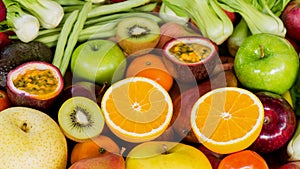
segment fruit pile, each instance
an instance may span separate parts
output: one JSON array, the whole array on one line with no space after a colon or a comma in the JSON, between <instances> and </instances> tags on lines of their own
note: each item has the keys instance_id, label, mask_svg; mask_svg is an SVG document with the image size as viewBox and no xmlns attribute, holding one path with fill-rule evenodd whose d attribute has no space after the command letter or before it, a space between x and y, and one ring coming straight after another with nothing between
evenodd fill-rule
<instances>
[{"instance_id":1,"label":"fruit pile","mask_svg":"<svg viewBox=\"0 0 300 169\"><path fill-rule=\"evenodd\" d=\"M300 168L299 138L300 134L300 100L299 31L300 3L294 0L277 2L282 8L279 15L278 8L270 8L268 14L274 10L273 19L277 17L278 24L284 23L284 28L279 30L280 34L262 31L258 33L248 28L245 36L235 32L245 25L252 28L243 12L239 12L235 3L251 3L246 0L237 2L220 0L216 1L209 1L214 10L223 20L223 37L209 33L213 28L203 28L198 16L190 15L197 13L191 5L191 10L183 10L188 6L181 1L157 0L64 1L56 0L46 0L57 5L64 13L59 24L52 29L40 24L38 34L31 40L25 42L16 28L6 29L12 26L13 21L11 13L23 14L17 6L27 5L15 0L3 0L0 4L1 31L0 36L0 166L8 169L31 168L64 169L96 168L111 169L169 168L192 169L222 169L233 168L274 169ZM182 4L182 10L176 8L178 4ZM260 10L251 6L252 12ZM230 36L225 35L231 30Z\"/></svg>"}]
</instances>

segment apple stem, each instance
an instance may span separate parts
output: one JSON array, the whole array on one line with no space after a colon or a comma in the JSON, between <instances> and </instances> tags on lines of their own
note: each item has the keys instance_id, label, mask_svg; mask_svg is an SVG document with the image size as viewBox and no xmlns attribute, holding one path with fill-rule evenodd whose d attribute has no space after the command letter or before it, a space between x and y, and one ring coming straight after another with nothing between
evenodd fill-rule
<instances>
[{"instance_id":1,"label":"apple stem","mask_svg":"<svg viewBox=\"0 0 300 169\"><path fill-rule=\"evenodd\" d=\"M261 57L262 59L265 55L264 50L262 45L258 46L260 47L261 55Z\"/></svg>"},{"instance_id":2,"label":"apple stem","mask_svg":"<svg viewBox=\"0 0 300 169\"><path fill-rule=\"evenodd\" d=\"M270 121L269 117L265 117L264 120L264 124L268 124Z\"/></svg>"},{"instance_id":3,"label":"apple stem","mask_svg":"<svg viewBox=\"0 0 300 169\"><path fill-rule=\"evenodd\" d=\"M168 146L165 144L162 145L163 151L162 155L163 154L169 154L168 150Z\"/></svg>"}]
</instances>

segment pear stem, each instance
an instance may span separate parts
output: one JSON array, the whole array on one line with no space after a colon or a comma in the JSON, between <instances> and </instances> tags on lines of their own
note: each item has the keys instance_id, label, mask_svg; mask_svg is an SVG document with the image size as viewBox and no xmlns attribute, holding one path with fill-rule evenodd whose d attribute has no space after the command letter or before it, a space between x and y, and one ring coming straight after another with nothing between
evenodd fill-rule
<instances>
[{"instance_id":1,"label":"pear stem","mask_svg":"<svg viewBox=\"0 0 300 169\"><path fill-rule=\"evenodd\" d=\"M264 58L265 55L264 50L262 45L258 46L260 47L261 54L261 58Z\"/></svg>"}]
</instances>

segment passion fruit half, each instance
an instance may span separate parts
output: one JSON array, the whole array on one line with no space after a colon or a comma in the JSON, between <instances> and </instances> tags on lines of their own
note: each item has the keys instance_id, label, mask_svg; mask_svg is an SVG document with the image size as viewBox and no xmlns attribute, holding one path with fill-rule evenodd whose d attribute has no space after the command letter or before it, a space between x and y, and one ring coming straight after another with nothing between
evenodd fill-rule
<instances>
[{"instance_id":1,"label":"passion fruit half","mask_svg":"<svg viewBox=\"0 0 300 169\"><path fill-rule=\"evenodd\" d=\"M177 80L184 82L200 81L209 77L210 73L212 73L219 59L218 54L218 47L210 40L208 38L196 36L189 36L187 37L180 37L174 38L169 41L164 45L163 50L163 56L164 54L163 60L168 70L174 77Z\"/></svg>"},{"instance_id":2,"label":"passion fruit half","mask_svg":"<svg viewBox=\"0 0 300 169\"><path fill-rule=\"evenodd\" d=\"M10 71L7 76L7 94L13 105L20 106L26 106L34 108L43 109L47 109L53 105L55 101L61 93L63 89L64 85L64 81L63 80L62 75L58 68L51 64L46 62L40 61L31 61L20 65Z\"/></svg>"}]
</instances>

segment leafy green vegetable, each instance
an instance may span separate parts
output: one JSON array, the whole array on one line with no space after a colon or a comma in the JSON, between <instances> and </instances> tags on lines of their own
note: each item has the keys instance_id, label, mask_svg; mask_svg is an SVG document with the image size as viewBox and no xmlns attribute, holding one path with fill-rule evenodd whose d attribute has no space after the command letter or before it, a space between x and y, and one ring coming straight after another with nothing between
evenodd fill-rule
<instances>
[{"instance_id":1,"label":"leafy green vegetable","mask_svg":"<svg viewBox=\"0 0 300 169\"><path fill-rule=\"evenodd\" d=\"M284 25L281 19L272 12L271 8L275 11L276 9L276 14L278 15L280 12L279 7L280 3L275 4L274 1L258 0L238 0L240 1L232 0L218 0L218 2L223 4L230 8L235 12L239 13L243 18L247 24L252 34L263 33L269 33L284 37L286 33L286 30ZM283 5L283 7L285 3L280 4ZM267 6L270 5L271 7Z\"/></svg>"},{"instance_id":2,"label":"leafy green vegetable","mask_svg":"<svg viewBox=\"0 0 300 169\"><path fill-rule=\"evenodd\" d=\"M178 14L177 12L177 14L171 9L163 3L162 3L159 10L159 16L166 22L174 22L184 25L188 23L189 19L189 17L185 14L187 13L182 13Z\"/></svg>"},{"instance_id":3,"label":"leafy green vegetable","mask_svg":"<svg viewBox=\"0 0 300 169\"><path fill-rule=\"evenodd\" d=\"M40 28L40 24L37 18L34 16L24 11L19 4L14 2L11 0L6 0L2 1L4 2L7 12L6 20L1 22L1 31L5 31L10 30L14 31L19 39L24 42L28 42L31 41L37 37Z\"/></svg>"},{"instance_id":4,"label":"leafy green vegetable","mask_svg":"<svg viewBox=\"0 0 300 169\"><path fill-rule=\"evenodd\" d=\"M64 15L64 11L61 5L55 1L51 0L12 0L17 3L18 3L25 9L33 15L38 18L39 21L42 27L47 28L54 28L59 25Z\"/></svg>"},{"instance_id":5,"label":"leafy green vegetable","mask_svg":"<svg viewBox=\"0 0 300 169\"><path fill-rule=\"evenodd\" d=\"M191 0L187 1L177 0L163 0L162 2L179 16L182 16L182 13L186 13L188 17L192 19L196 24L200 30L204 37L209 38L217 44L221 44L232 34L233 30L233 24L229 18L222 9L216 0Z\"/></svg>"}]
</instances>

